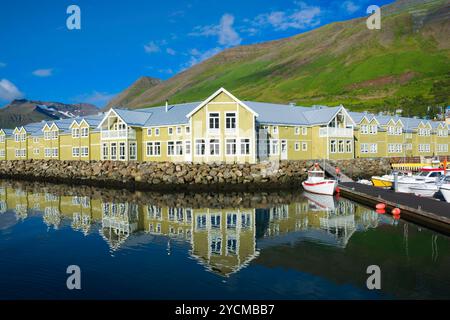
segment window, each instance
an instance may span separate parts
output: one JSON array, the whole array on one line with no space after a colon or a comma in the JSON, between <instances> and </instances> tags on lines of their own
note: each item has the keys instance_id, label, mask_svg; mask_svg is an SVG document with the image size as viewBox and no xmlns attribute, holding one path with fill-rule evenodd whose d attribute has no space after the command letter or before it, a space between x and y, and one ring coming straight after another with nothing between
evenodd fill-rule
<instances>
[{"instance_id":1,"label":"window","mask_svg":"<svg viewBox=\"0 0 450 320\"><path fill-rule=\"evenodd\" d=\"M5 155L5 150L0 150L0 157L4 157Z\"/></svg>"},{"instance_id":2,"label":"window","mask_svg":"<svg viewBox=\"0 0 450 320\"><path fill-rule=\"evenodd\" d=\"M173 128L172 127L168 127L168 135L172 135L173 133Z\"/></svg>"},{"instance_id":3,"label":"window","mask_svg":"<svg viewBox=\"0 0 450 320\"><path fill-rule=\"evenodd\" d=\"M394 144L388 144L388 153L394 153L395 149L395 148Z\"/></svg>"},{"instance_id":4,"label":"window","mask_svg":"<svg viewBox=\"0 0 450 320\"><path fill-rule=\"evenodd\" d=\"M15 142L19 142L20 140L20 134L14 134L14 138Z\"/></svg>"},{"instance_id":5,"label":"window","mask_svg":"<svg viewBox=\"0 0 450 320\"><path fill-rule=\"evenodd\" d=\"M44 134L44 140L49 140L50 138L49 132L47 131L45 131ZM15 141L18 141L16 138Z\"/></svg>"},{"instance_id":6,"label":"window","mask_svg":"<svg viewBox=\"0 0 450 320\"><path fill-rule=\"evenodd\" d=\"M108 159L108 155L109 151L108 145L107 143L103 143L102 146L102 160L106 160Z\"/></svg>"},{"instance_id":7,"label":"window","mask_svg":"<svg viewBox=\"0 0 450 320\"><path fill-rule=\"evenodd\" d=\"M169 141L168 143L167 141L167 155L175 155L175 143L173 141Z\"/></svg>"},{"instance_id":8,"label":"window","mask_svg":"<svg viewBox=\"0 0 450 320\"><path fill-rule=\"evenodd\" d=\"M26 141L26 133L23 133L21 136L21 141L24 142Z\"/></svg>"},{"instance_id":9,"label":"window","mask_svg":"<svg viewBox=\"0 0 450 320\"><path fill-rule=\"evenodd\" d=\"M186 134L190 134L190 126L186 126L185 128L185 132Z\"/></svg>"},{"instance_id":10,"label":"window","mask_svg":"<svg viewBox=\"0 0 450 320\"><path fill-rule=\"evenodd\" d=\"M196 229L199 230L206 229L207 223L207 218L206 214L202 214L204 215L198 215L196 221Z\"/></svg>"},{"instance_id":11,"label":"window","mask_svg":"<svg viewBox=\"0 0 450 320\"><path fill-rule=\"evenodd\" d=\"M0 143L6 142L5 141L5 136L4 135L0 135Z\"/></svg>"},{"instance_id":12,"label":"window","mask_svg":"<svg viewBox=\"0 0 450 320\"><path fill-rule=\"evenodd\" d=\"M147 156L160 156L161 154L161 143L159 142L147 142L147 146L146 150Z\"/></svg>"},{"instance_id":13,"label":"window","mask_svg":"<svg viewBox=\"0 0 450 320\"><path fill-rule=\"evenodd\" d=\"M302 142L302 151L307 151L307 147L309 145L305 142Z\"/></svg>"},{"instance_id":14,"label":"window","mask_svg":"<svg viewBox=\"0 0 450 320\"><path fill-rule=\"evenodd\" d=\"M395 128L393 126L389 126L388 129L388 135L394 135L395 131Z\"/></svg>"},{"instance_id":15,"label":"window","mask_svg":"<svg viewBox=\"0 0 450 320\"><path fill-rule=\"evenodd\" d=\"M148 128L147 131L147 136L152 136L152 128Z\"/></svg>"},{"instance_id":16,"label":"window","mask_svg":"<svg viewBox=\"0 0 450 320\"><path fill-rule=\"evenodd\" d=\"M119 145L119 160L125 160L126 158L126 151L125 142L120 142Z\"/></svg>"},{"instance_id":17,"label":"window","mask_svg":"<svg viewBox=\"0 0 450 320\"><path fill-rule=\"evenodd\" d=\"M302 135L307 135L307 128L306 127L302 127Z\"/></svg>"},{"instance_id":18,"label":"window","mask_svg":"<svg viewBox=\"0 0 450 320\"><path fill-rule=\"evenodd\" d=\"M190 155L191 153L191 142L189 141L185 141L185 153L186 155Z\"/></svg>"},{"instance_id":19,"label":"window","mask_svg":"<svg viewBox=\"0 0 450 320\"><path fill-rule=\"evenodd\" d=\"M146 155L149 156L153 156L154 154L154 143L152 142L147 142L146 145Z\"/></svg>"},{"instance_id":20,"label":"window","mask_svg":"<svg viewBox=\"0 0 450 320\"><path fill-rule=\"evenodd\" d=\"M39 148L34 148L33 152L34 154L35 155L39 155L40 151L39 153Z\"/></svg>"},{"instance_id":21,"label":"window","mask_svg":"<svg viewBox=\"0 0 450 320\"><path fill-rule=\"evenodd\" d=\"M274 134L278 134L278 126L274 126L272 129L272 133Z\"/></svg>"},{"instance_id":22,"label":"window","mask_svg":"<svg viewBox=\"0 0 450 320\"><path fill-rule=\"evenodd\" d=\"M214 130L218 130L219 128L219 113L210 113L209 116L209 129Z\"/></svg>"},{"instance_id":23,"label":"window","mask_svg":"<svg viewBox=\"0 0 450 320\"><path fill-rule=\"evenodd\" d=\"M300 133L300 127L295 127L294 131L295 133L295 135L299 135Z\"/></svg>"},{"instance_id":24,"label":"window","mask_svg":"<svg viewBox=\"0 0 450 320\"><path fill-rule=\"evenodd\" d=\"M57 140L58 138L58 132L56 131L52 131L51 134L51 139L53 140Z\"/></svg>"},{"instance_id":25,"label":"window","mask_svg":"<svg viewBox=\"0 0 450 320\"><path fill-rule=\"evenodd\" d=\"M301 150L300 149L300 143L299 142L295 142L294 146L294 150L297 151Z\"/></svg>"},{"instance_id":26,"label":"window","mask_svg":"<svg viewBox=\"0 0 450 320\"><path fill-rule=\"evenodd\" d=\"M276 139L270 139L270 155L279 155L279 141Z\"/></svg>"},{"instance_id":27,"label":"window","mask_svg":"<svg viewBox=\"0 0 450 320\"><path fill-rule=\"evenodd\" d=\"M336 153L337 151L337 144L336 140L331 140L330 143L330 152L332 153Z\"/></svg>"},{"instance_id":28,"label":"window","mask_svg":"<svg viewBox=\"0 0 450 320\"><path fill-rule=\"evenodd\" d=\"M360 153L367 153L369 152L368 145L369 144L363 143L361 144L360 145Z\"/></svg>"},{"instance_id":29,"label":"window","mask_svg":"<svg viewBox=\"0 0 450 320\"><path fill-rule=\"evenodd\" d=\"M113 142L112 144L111 142L111 160L116 160L117 158L117 143Z\"/></svg>"},{"instance_id":30,"label":"window","mask_svg":"<svg viewBox=\"0 0 450 320\"><path fill-rule=\"evenodd\" d=\"M72 138L78 138L80 134L80 132L78 128L73 128L72 131Z\"/></svg>"},{"instance_id":31,"label":"window","mask_svg":"<svg viewBox=\"0 0 450 320\"><path fill-rule=\"evenodd\" d=\"M369 128L369 134L377 134L377 125L371 125Z\"/></svg>"},{"instance_id":32,"label":"window","mask_svg":"<svg viewBox=\"0 0 450 320\"><path fill-rule=\"evenodd\" d=\"M35 143L39 143L39 138L35 137L33 139L34 144ZM1 136L0 138L0 143L1 141Z\"/></svg>"},{"instance_id":33,"label":"window","mask_svg":"<svg viewBox=\"0 0 450 320\"><path fill-rule=\"evenodd\" d=\"M155 142L154 145L154 155L156 156L160 156L161 154L161 142Z\"/></svg>"},{"instance_id":34,"label":"window","mask_svg":"<svg viewBox=\"0 0 450 320\"><path fill-rule=\"evenodd\" d=\"M361 125L361 134L368 134L368 125Z\"/></svg>"},{"instance_id":35,"label":"window","mask_svg":"<svg viewBox=\"0 0 450 320\"><path fill-rule=\"evenodd\" d=\"M81 147L81 157L88 157L89 155L89 147Z\"/></svg>"},{"instance_id":36,"label":"window","mask_svg":"<svg viewBox=\"0 0 450 320\"><path fill-rule=\"evenodd\" d=\"M85 127L81 129L81 137L88 137L89 135L89 128Z\"/></svg>"},{"instance_id":37,"label":"window","mask_svg":"<svg viewBox=\"0 0 450 320\"><path fill-rule=\"evenodd\" d=\"M51 155L51 149L49 148L45 148L44 151L44 156L46 157L50 157Z\"/></svg>"},{"instance_id":38,"label":"window","mask_svg":"<svg viewBox=\"0 0 450 320\"><path fill-rule=\"evenodd\" d=\"M241 155L249 155L250 153L250 139L242 139L240 140L241 148Z\"/></svg>"},{"instance_id":39,"label":"window","mask_svg":"<svg viewBox=\"0 0 450 320\"><path fill-rule=\"evenodd\" d=\"M234 112L227 112L226 115L226 129L231 130L236 129L236 113Z\"/></svg>"},{"instance_id":40,"label":"window","mask_svg":"<svg viewBox=\"0 0 450 320\"><path fill-rule=\"evenodd\" d=\"M72 156L75 157L79 157L80 155L80 148L76 147L73 147L72 150Z\"/></svg>"},{"instance_id":41,"label":"window","mask_svg":"<svg viewBox=\"0 0 450 320\"><path fill-rule=\"evenodd\" d=\"M338 151L339 153L343 153L344 151L344 141L342 140L338 140Z\"/></svg>"},{"instance_id":42,"label":"window","mask_svg":"<svg viewBox=\"0 0 450 320\"><path fill-rule=\"evenodd\" d=\"M57 156L58 158L58 148L53 148L52 151L52 157L56 158Z\"/></svg>"},{"instance_id":43,"label":"window","mask_svg":"<svg viewBox=\"0 0 450 320\"><path fill-rule=\"evenodd\" d=\"M227 139L226 142L226 155L236 155L236 139Z\"/></svg>"},{"instance_id":44,"label":"window","mask_svg":"<svg viewBox=\"0 0 450 320\"><path fill-rule=\"evenodd\" d=\"M183 155L183 142L181 141L176 141L175 148L175 154L178 155Z\"/></svg>"},{"instance_id":45,"label":"window","mask_svg":"<svg viewBox=\"0 0 450 320\"><path fill-rule=\"evenodd\" d=\"M401 135L402 133L402 127L396 127L395 132L396 135Z\"/></svg>"},{"instance_id":46,"label":"window","mask_svg":"<svg viewBox=\"0 0 450 320\"><path fill-rule=\"evenodd\" d=\"M221 253L221 246L222 240L220 236L215 235L211 237L211 246L210 244L211 250L211 254L216 255L220 255Z\"/></svg>"},{"instance_id":47,"label":"window","mask_svg":"<svg viewBox=\"0 0 450 320\"><path fill-rule=\"evenodd\" d=\"M134 142L130 142L129 147L129 159L132 160L136 160L137 158L137 150L136 143Z\"/></svg>"},{"instance_id":48,"label":"window","mask_svg":"<svg viewBox=\"0 0 450 320\"><path fill-rule=\"evenodd\" d=\"M177 134L181 134L182 132L182 128L180 127L176 127L176 132Z\"/></svg>"},{"instance_id":49,"label":"window","mask_svg":"<svg viewBox=\"0 0 450 320\"><path fill-rule=\"evenodd\" d=\"M396 152L397 153L401 153L402 151L402 144L396 144L395 148Z\"/></svg>"},{"instance_id":50,"label":"window","mask_svg":"<svg viewBox=\"0 0 450 320\"><path fill-rule=\"evenodd\" d=\"M159 136L160 134L160 129L159 128L155 128L155 136Z\"/></svg>"},{"instance_id":51,"label":"window","mask_svg":"<svg viewBox=\"0 0 450 320\"><path fill-rule=\"evenodd\" d=\"M196 142L196 155L205 155L205 140L203 139L197 139Z\"/></svg>"},{"instance_id":52,"label":"window","mask_svg":"<svg viewBox=\"0 0 450 320\"><path fill-rule=\"evenodd\" d=\"M377 145L376 143L372 143L371 145L370 143L370 153L377 153Z\"/></svg>"},{"instance_id":53,"label":"window","mask_svg":"<svg viewBox=\"0 0 450 320\"><path fill-rule=\"evenodd\" d=\"M352 151L352 142L351 140L347 140L346 143L346 153L351 153Z\"/></svg>"},{"instance_id":54,"label":"window","mask_svg":"<svg viewBox=\"0 0 450 320\"><path fill-rule=\"evenodd\" d=\"M210 139L209 144L210 155L220 155L220 144L218 139Z\"/></svg>"}]
</instances>

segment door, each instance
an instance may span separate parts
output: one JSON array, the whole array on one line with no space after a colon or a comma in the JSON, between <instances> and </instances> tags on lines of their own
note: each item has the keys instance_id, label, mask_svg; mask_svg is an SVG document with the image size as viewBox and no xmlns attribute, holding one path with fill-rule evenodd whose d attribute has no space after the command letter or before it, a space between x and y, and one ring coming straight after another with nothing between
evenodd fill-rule
<instances>
[{"instance_id":1,"label":"door","mask_svg":"<svg viewBox=\"0 0 450 320\"><path fill-rule=\"evenodd\" d=\"M281 160L287 160L288 154L287 145L287 141L285 140L281 140Z\"/></svg>"}]
</instances>

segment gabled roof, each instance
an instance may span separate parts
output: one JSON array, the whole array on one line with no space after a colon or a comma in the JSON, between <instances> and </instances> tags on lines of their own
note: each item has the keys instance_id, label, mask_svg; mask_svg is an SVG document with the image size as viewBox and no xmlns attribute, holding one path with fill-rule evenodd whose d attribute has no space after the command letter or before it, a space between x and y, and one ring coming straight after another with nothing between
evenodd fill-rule
<instances>
[{"instance_id":1,"label":"gabled roof","mask_svg":"<svg viewBox=\"0 0 450 320\"><path fill-rule=\"evenodd\" d=\"M252 113L256 116L258 116L258 114L248 106L241 101L232 94L223 87L219 89L200 104L193 110L189 113L188 112L187 117L191 117L194 114L204 106L210 102L217 96L222 93L226 94L228 96L232 99L236 101L236 103L237 103Z\"/></svg>"}]
</instances>

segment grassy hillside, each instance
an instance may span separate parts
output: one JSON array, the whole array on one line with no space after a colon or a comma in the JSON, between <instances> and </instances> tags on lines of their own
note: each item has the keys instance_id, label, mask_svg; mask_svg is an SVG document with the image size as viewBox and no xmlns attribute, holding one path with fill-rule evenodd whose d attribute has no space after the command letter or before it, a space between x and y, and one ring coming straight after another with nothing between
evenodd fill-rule
<instances>
[{"instance_id":1,"label":"grassy hillside","mask_svg":"<svg viewBox=\"0 0 450 320\"><path fill-rule=\"evenodd\" d=\"M191 101L203 99L222 86L228 89L242 99L276 102L295 102L300 105L325 104L335 105L341 103L354 110L385 110L403 107L407 113L418 114L426 112L425 105L443 105L449 103L450 81L450 32L449 1L439 0L420 1L416 0L401 0L382 9L382 30L367 30L365 18L330 24L309 32L281 40L229 49L147 90L124 105L133 108L151 106L162 103L167 99L172 103Z\"/></svg>"},{"instance_id":2,"label":"grassy hillside","mask_svg":"<svg viewBox=\"0 0 450 320\"><path fill-rule=\"evenodd\" d=\"M148 89L162 82L161 80L149 77L143 76L137 80L129 87L109 102L106 107L108 109L114 107L126 105L138 97L144 92Z\"/></svg>"}]
</instances>

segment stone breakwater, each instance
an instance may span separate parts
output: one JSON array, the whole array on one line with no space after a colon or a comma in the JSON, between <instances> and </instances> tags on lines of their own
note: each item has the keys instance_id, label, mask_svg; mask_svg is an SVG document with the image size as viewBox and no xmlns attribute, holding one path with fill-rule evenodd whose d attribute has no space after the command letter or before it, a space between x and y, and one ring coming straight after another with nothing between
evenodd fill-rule
<instances>
[{"instance_id":1,"label":"stone breakwater","mask_svg":"<svg viewBox=\"0 0 450 320\"><path fill-rule=\"evenodd\" d=\"M284 161L271 163L267 162L255 164L222 164L218 163L208 164L177 163L163 162L142 162L94 161L25 160L24 160L0 161L0 177L3 178L73 184L137 190L166 191L251 191L282 189L297 189L306 178L308 169L313 165L315 161ZM376 159L372 160L354 159L334 162L333 165L339 166L343 172L353 178L365 178L373 174L384 174L390 167L389 161L385 159Z\"/></svg>"}]
</instances>

